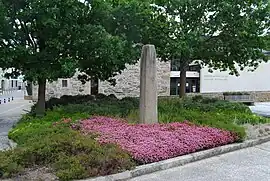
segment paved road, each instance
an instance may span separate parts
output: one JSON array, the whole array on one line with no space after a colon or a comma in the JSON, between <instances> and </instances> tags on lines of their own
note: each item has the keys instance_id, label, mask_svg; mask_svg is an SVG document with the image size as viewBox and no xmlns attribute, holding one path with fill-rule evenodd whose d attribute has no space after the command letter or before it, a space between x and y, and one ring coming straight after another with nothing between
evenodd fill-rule
<instances>
[{"instance_id":1,"label":"paved road","mask_svg":"<svg viewBox=\"0 0 270 181\"><path fill-rule=\"evenodd\" d=\"M16 96L18 97L14 98L14 101L4 104L0 104L0 150L8 149L9 148L8 131L13 127L11 126L15 125L18 120L25 111L23 110L29 110L32 104L25 100L23 100L23 98L16 94Z\"/></svg>"},{"instance_id":2,"label":"paved road","mask_svg":"<svg viewBox=\"0 0 270 181\"><path fill-rule=\"evenodd\" d=\"M1 105L2 104L4 103L4 99L6 99L6 103L8 103L8 98L10 98L10 101L13 96L14 100L18 100L18 99L22 100L24 97L24 90L18 90L16 91L10 92L6 93L6 91L4 94L0 94Z\"/></svg>"},{"instance_id":3,"label":"paved road","mask_svg":"<svg viewBox=\"0 0 270 181\"><path fill-rule=\"evenodd\" d=\"M254 106L250 106L250 108L252 111L253 112L260 115L267 117L270 117L270 102L264 102L260 103L255 103L255 105Z\"/></svg>"},{"instance_id":4,"label":"paved road","mask_svg":"<svg viewBox=\"0 0 270 181\"><path fill-rule=\"evenodd\" d=\"M188 164L187 165L170 169L135 178L129 181L270 181L270 141L268 143L254 147L245 149L214 157L196 162Z\"/></svg>"}]
</instances>

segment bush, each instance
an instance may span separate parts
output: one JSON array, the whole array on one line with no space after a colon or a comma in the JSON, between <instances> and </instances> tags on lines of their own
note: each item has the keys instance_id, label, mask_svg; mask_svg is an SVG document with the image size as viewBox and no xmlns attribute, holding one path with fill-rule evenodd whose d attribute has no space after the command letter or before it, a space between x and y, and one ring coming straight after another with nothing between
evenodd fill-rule
<instances>
[{"instance_id":1,"label":"bush","mask_svg":"<svg viewBox=\"0 0 270 181\"><path fill-rule=\"evenodd\" d=\"M102 99L90 101L86 103L78 104L71 104L64 106L59 106L59 108L55 108L55 110L68 114L72 114L80 112L86 113L90 115L100 115L107 116L122 117L124 118L128 116L131 111L138 108L139 106L139 100L135 98L125 98L121 100L119 100L112 98L105 98L107 99Z\"/></svg>"},{"instance_id":2,"label":"bush","mask_svg":"<svg viewBox=\"0 0 270 181\"><path fill-rule=\"evenodd\" d=\"M158 112L159 110L159 121L163 123L176 122L183 122L184 120L188 120L196 124L202 125L206 125L227 130L236 132L242 140L245 136L245 130L240 125L246 123L254 124L265 123L269 122L269 119L254 115L247 106L241 103L235 103L211 98L207 98L200 96L193 96L195 97L182 99L174 98L163 98L159 99ZM139 106L139 99L128 97L120 100L111 95L104 98L104 95L102 95L103 98L92 100L79 104L71 104L55 107L54 110L62 114L68 114L72 115L78 113L84 113L87 115L96 115L116 117L126 118L128 120L133 123L138 123L139 118L139 114L138 110Z\"/></svg>"},{"instance_id":3,"label":"bush","mask_svg":"<svg viewBox=\"0 0 270 181\"><path fill-rule=\"evenodd\" d=\"M129 154L118 147L114 145L100 145L96 140L96 136L92 135L87 136L71 129L70 128L78 118L85 118L84 114L73 115L72 119L64 118L60 121L62 115L58 112L53 112L49 111L47 115L42 119L34 118L30 116L24 116L16 128L9 133L9 137L16 141L19 145L15 150L6 152L0 152L0 171L3 177L9 177L22 171L26 168L29 168L37 166L48 166L52 168L57 176L62 180L80 179L90 177L111 174L132 168L135 164Z\"/></svg>"}]
</instances>

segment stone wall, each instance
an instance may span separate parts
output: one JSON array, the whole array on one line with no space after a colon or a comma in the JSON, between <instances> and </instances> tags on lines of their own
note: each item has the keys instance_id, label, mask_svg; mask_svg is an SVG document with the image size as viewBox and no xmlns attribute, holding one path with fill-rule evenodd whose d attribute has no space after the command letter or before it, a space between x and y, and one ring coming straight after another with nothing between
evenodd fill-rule
<instances>
[{"instance_id":1,"label":"stone wall","mask_svg":"<svg viewBox=\"0 0 270 181\"><path fill-rule=\"evenodd\" d=\"M137 63L133 65L126 65L126 69L120 74L116 76L115 75L116 82L116 86L113 86L108 82L107 81L99 83L99 93L102 93L107 95L112 94L116 95L118 98L129 97L139 97L140 93L140 62ZM158 61L157 64L157 73L158 91L158 95L161 96L169 96L170 94L170 62L162 62Z\"/></svg>"},{"instance_id":2,"label":"stone wall","mask_svg":"<svg viewBox=\"0 0 270 181\"><path fill-rule=\"evenodd\" d=\"M255 102L270 102L270 91L264 92L266 91L258 91L254 92L246 92L248 93L252 96L254 97ZM201 95L206 97L217 98L223 100L224 98L223 93L191 93L187 95L190 96Z\"/></svg>"},{"instance_id":3,"label":"stone wall","mask_svg":"<svg viewBox=\"0 0 270 181\"><path fill-rule=\"evenodd\" d=\"M82 95L86 94L90 94L91 89L90 82L85 83L87 84L82 84L77 78L77 74L75 74L75 76L71 78L65 79L58 79L57 81L51 82L52 83L47 82L46 89L46 100L47 100L53 97L59 98L63 95L75 95L82 94ZM33 85L33 100L35 100L36 101L38 97L38 87L37 85ZM62 80L67 80L67 87L62 87Z\"/></svg>"},{"instance_id":4,"label":"stone wall","mask_svg":"<svg viewBox=\"0 0 270 181\"><path fill-rule=\"evenodd\" d=\"M126 65L126 69L119 75L115 76L116 82L116 86L112 86L109 82L105 81L99 81L99 92L107 95L112 94L116 95L118 98L129 97L138 97L140 93L140 61L136 64L132 65ZM47 82L46 96L46 100L52 97L56 97L58 98L64 95L90 94L91 90L91 85L90 81L83 85L77 78L77 74L75 76L69 79L59 79L56 81L51 83ZM170 96L170 62L162 62L158 61L157 66L157 70L158 92L159 96ZM33 100L37 100L38 90L38 86L34 85L33 88ZM62 87L62 80L68 80L68 87Z\"/></svg>"}]
</instances>

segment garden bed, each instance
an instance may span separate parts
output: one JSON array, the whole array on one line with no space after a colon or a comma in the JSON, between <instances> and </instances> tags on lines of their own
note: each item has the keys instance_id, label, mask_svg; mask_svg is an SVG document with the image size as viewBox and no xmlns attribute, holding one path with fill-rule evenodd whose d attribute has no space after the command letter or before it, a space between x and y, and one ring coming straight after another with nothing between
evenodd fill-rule
<instances>
[{"instance_id":1,"label":"garden bed","mask_svg":"<svg viewBox=\"0 0 270 181\"><path fill-rule=\"evenodd\" d=\"M155 162L202 150L224 145L232 143L239 140L239 138L235 133L215 128L197 126L189 122L161 124L151 124L153 125L140 124L132 125L122 120L105 117L93 117L93 118L81 121L80 126L84 133L96 134L100 135L98 138L99 143L104 144L115 144L120 146L124 150L131 154L133 159L142 164Z\"/></svg>"},{"instance_id":2,"label":"garden bed","mask_svg":"<svg viewBox=\"0 0 270 181\"><path fill-rule=\"evenodd\" d=\"M48 168L61 180L68 180L99 176L117 173L126 170L133 169L136 165L150 163L194 152L244 140L246 136L244 125L269 124L269 119L252 114L248 107L242 104L197 97L190 99L159 99L159 124L150 125L138 124L138 113L139 101L135 98L127 98L119 100L112 96L100 95L94 98L90 96L66 96L59 99L52 99L46 103L47 112L45 117L37 118L30 114L23 117L18 124L9 134L9 138L18 143L18 147L14 150L0 153L0 176L7 177L17 176L30 169L34 174L43 172L36 172L34 168Z\"/></svg>"}]
</instances>

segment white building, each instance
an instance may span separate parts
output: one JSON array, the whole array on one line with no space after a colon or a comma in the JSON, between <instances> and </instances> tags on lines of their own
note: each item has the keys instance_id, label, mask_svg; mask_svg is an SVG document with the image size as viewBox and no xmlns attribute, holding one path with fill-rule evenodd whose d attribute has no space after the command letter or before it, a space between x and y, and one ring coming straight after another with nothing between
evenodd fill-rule
<instances>
[{"instance_id":1,"label":"white building","mask_svg":"<svg viewBox=\"0 0 270 181\"><path fill-rule=\"evenodd\" d=\"M248 92L253 95L257 101L270 101L270 81L268 80L270 77L270 62L266 63L262 63L255 72L251 72L247 69L241 72L239 77L233 75L229 75L229 72L214 71L213 73L209 73L207 66L201 69L196 65L190 65L189 69L187 73L186 92L193 94L201 94L223 98L222 92ZM140 62L134 65L127 65L125 70L120 74L115 77L117 85L113 86L106 82L99 82L99 87L98 85L99 92L108 95L113 94L120 98L128 96L131 97L139 97L140 77ZM180 76L179 66L174 62L157 62L157 70L158 90L159 96L171 96L179 94ZM60 97L64 95L90 94L91 90L91 83L87 82L84 86L75 76L69 79L60 79L52 83L47 83L46 98L48 99L52 97ZM33 86L33 99L37 99L37 86Z\"/></svg>"},{"instance_id":2,"label":"white building","mask_svg":"<svg viewBox=\"0 0 270 181\"><path fill-rule=\"evenodd\" d=\"M3 90L17 90L21 88L21 90L24 86L23 81L21 77L19 77L15 79L8 79L4 77L4 75L6 72L10 72L11 71L10 69L6 71L3 71L0 67L0 89Z\"/></svg>"}]
</instances>

